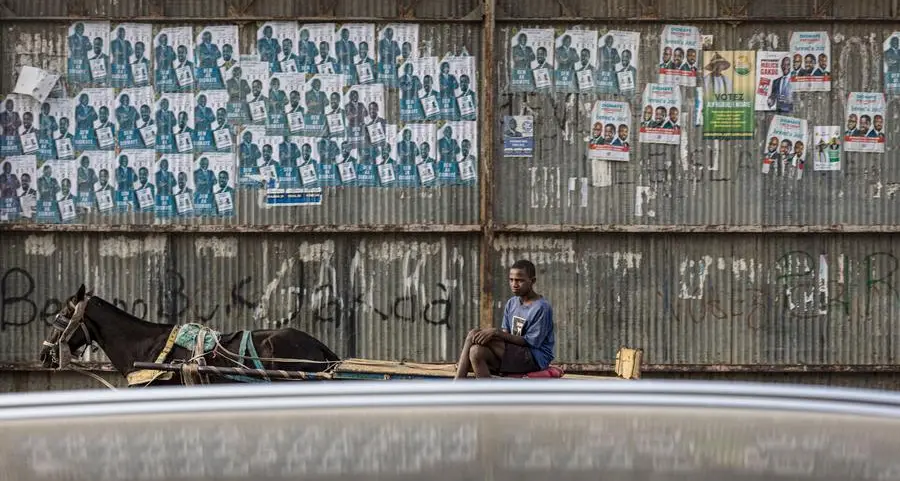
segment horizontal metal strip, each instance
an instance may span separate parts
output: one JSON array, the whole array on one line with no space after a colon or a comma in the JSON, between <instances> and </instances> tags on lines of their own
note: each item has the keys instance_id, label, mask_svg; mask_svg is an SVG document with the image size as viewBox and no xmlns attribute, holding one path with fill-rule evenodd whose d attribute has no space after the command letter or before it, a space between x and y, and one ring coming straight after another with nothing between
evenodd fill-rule
<instances>
[{"instance_id":1,"label":"horizontal metal strip","mask_svg":"<svg viewBox=\"0 0 900 481\"><path fill-rule=\"evenodd\" d=\"M766 226L754 225L645 225L611 224L584 225L574 224L552 224L548 225L528 224L498 224L493 231L500 233L604 233L608 232L637 233L895 233L900 232L900 224L870 225L811 225L807 226L779 225Z\"/></svg>"},{"instance_id":2,"label":"horizontal metal strip","mask_svg":"<svg viewBox=\"0 0 900 481\"><path fill-rule=\"evenodd\" d=\"M641 366L641 372L646 373L742 373L749 374L812 373L900 373L900 364L856 365L821 365L787 364L782 365L762 364L735 365L721 364L646 364ZM574 374L587 373L609 373L614 372L614 364L600 363L562 363L557 365L566 372ZM22 362L18 363L0 363L0 371L25 371L44 372L57 370L42 367L39 362ZM116 372L112 365L104 363L79 363L79 367L89 371L100 372Z\"/></svg>"},{"instance_id":3,"label":"horizontal metal strip","mask_svg":"<svg viewBox=\"0 0 900 481\"><path fill-rule=\"evenodd\" d=\"M231 16L227 17L177 16L169 17L143 16L131 17L97 16L86 17L72 16L49 16L45 17L23 16L6 16L0 15L0 23L7 22L41 22L64 23L68 24L78 20L87 21L93 20L102 21L125 21L139 23L221 23L238 24L246 22L289 21L296 21L300 23L334 22L349 23L459 23L463 24L482 23L483 19L479 17L461 17L457 18L435 17L416 18L410 17L290 17L268 16Z\"/></svg>"},{"instance_id":4,"label":"horizontal metal strip","mask_svg":"<svg viewBox=\"0 0 900 481\"><path fill-rule=\"evenodd\" d=\"M889 16L881 17L835 17L831 16L823 17L801 16L767 17L742 17L722 16L720 17L669 17L665 18L657 17L610 17L606 18L598 17L589 18L581 17L505 17L496 19L497 24L565 24L569 23L582 24L587 21L594 22L608 22L638 24L663 24L675 22L685 22L689 24L706 24L710 23L727 24L755 22L776 23L796 23L801 21L806 24L865 22L870 23L896 23L898 18Z\"/></svg>"},{"instance_id":5,"label":"horizontal metal strip","mask_svg":"<svg viewBox=\"0 0 900 481\"><path fill-rule=\"evenodd\" d=\"M0 226L0 231L33 232L118 233L152 233L156 234L175 233L224 233L229 234L252 233L367 233L371 232L384 233L462 233L481 232L482 226L475 224L413 224L391 225L249 225L177 224L162 225L148 224L119 224L113 225L91 224L66 225L62 224L9 224Z\"/></svg>"}]
</instances>

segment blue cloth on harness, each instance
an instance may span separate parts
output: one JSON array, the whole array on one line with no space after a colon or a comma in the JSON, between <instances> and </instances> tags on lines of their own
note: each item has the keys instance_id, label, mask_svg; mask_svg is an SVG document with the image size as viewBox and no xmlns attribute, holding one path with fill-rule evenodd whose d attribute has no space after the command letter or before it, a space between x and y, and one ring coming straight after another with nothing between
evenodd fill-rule
<instances>
[{"instance_id":1,"label":"blue cloth on harness","mask_svg":"<svg viewBox=\"0 0 900 481\"><path fill-rule=\"evenodd\" d=\"M245 366L248 359L252 361L254 369L264 369L262 362L260 361L252 339L252 332L244 329L238 354L245 357L240 360L241 365ZM266 383L270 382L270 379L241 375L224 375L228 378L240 382L258 383L261 382Z\"/></svg>"},{"instance_id":2,"label":"blue cloth on harness","mask_svg":"<svg viewBox=\"0 0 900 481\"><path fill-rule=\"evenodd\" d=\"M203 352L206 353L213 351L218 341L221 337L221 333L197 323L189 323L180 327L175 340L176 345L192 352L196 345L198 335L201 329L206 329L207 333L204 339Z\"/></svg>"}]
</instances>

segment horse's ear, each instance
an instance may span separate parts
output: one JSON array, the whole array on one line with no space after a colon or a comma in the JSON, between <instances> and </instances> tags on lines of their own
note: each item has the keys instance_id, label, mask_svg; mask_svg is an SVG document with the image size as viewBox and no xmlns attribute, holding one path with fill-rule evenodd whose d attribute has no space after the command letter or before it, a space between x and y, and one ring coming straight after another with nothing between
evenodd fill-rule
<instances>
[{"instance_id":1,"label":"horse's ear","mask_svg":"<svg viewBox=\"0 0 900 481\"><path fill-rule=\"evenodd\" d=\"M86 292L86 288L84 284L82 284L78 290L75 296L76 302L78 302L82 301L85 297Z\"/></svg>"}]
</instances>

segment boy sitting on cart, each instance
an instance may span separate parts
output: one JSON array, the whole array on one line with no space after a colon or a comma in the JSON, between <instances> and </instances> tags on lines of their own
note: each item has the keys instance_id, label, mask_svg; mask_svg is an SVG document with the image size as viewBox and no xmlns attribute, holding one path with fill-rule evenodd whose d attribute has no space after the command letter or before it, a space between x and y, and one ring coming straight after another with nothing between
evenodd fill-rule
<instances>
[{"instance_id":1,"label":"boy sitting on cart","mask_svg":"<svg viewBox=\"0 0 900 481\"><path fill-rule=\"evenodd\" d=\"M525 375L547 369L554 358L555 337L552 307L547 299L533 290L536 279L535 265L527 260L518 260L510 267L508 280L513 296L506 302L501 328L472 329L467 335L462 350L455 379L466 378L469 372L473 371L478 379L489 378L493 375Z\"/></svg>"}]
</instances>

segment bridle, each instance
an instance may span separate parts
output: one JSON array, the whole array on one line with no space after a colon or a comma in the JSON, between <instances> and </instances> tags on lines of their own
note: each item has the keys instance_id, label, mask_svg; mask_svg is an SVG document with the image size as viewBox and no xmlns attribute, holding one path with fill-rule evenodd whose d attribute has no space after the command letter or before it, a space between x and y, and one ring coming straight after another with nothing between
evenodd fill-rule
<instances>
[{"instance_id":1,"label":"bridle","mask_svg":"<svg viewBox=\"0 0 900 481\"><path fill-rule=\"evenodd\" d=\"M84 299L76 304L69 300L68 307L72 308L73 312L72 317L66 317L61 310L51 323L51 328L61 333L54 342L43 341L42 345L51 348L50 351L51 360L57 364L60 369L67 367L71 360L71 353L69 350L68 342L79 327L85 335L85 348L92 346L93 342L88 328L84 322L84 317L87 304L91 297L87 295ZM67 351L63 356L63 347Z\"/></svg>"}]
</instances>

